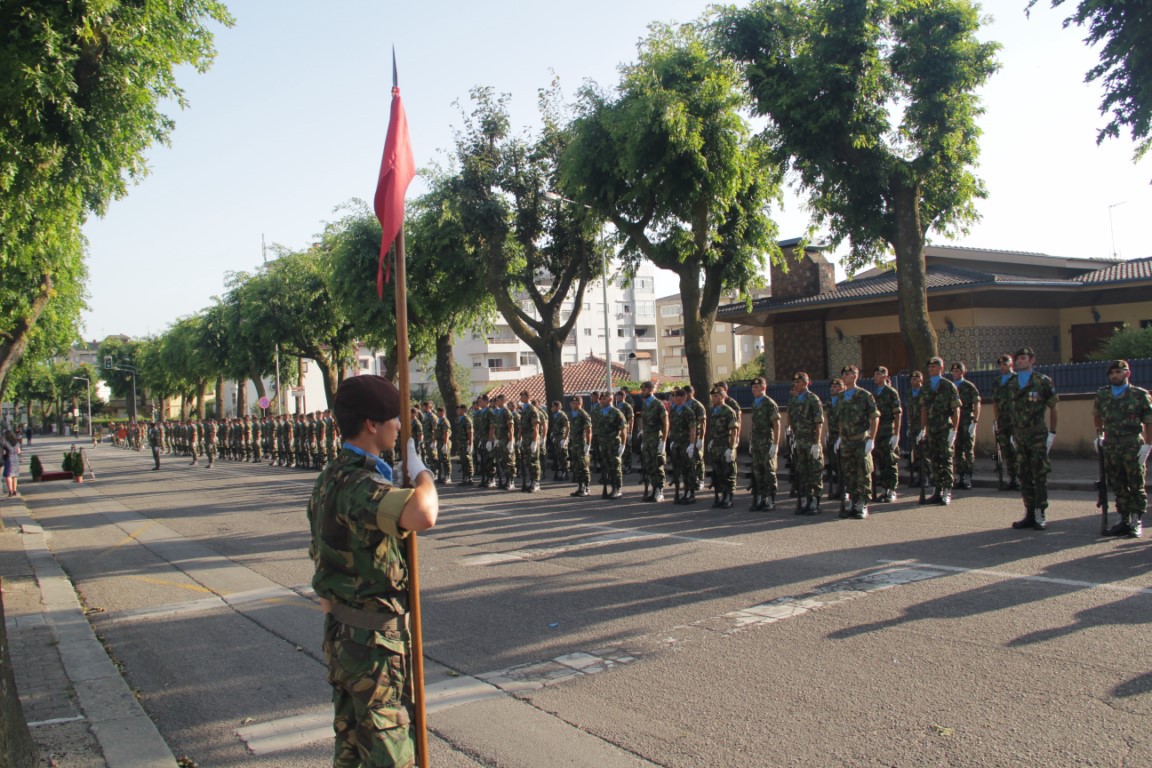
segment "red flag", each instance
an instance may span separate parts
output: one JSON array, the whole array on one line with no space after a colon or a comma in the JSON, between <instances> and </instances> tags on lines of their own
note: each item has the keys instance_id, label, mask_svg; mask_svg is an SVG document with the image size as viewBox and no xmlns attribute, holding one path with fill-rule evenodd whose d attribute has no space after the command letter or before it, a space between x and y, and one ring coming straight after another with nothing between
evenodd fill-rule
<instances>
[{"instance_id":1,"label":"red flag","mask_svg":"<svg viewBox=\"0 0 1152 768\"><path fill-rule=\"evenodd\" d=\"M404 197L408 186L415 174L415 165L410 143L406 117L396 82L395 59L390 118L374 203L374 209L383 229L377 279L378 297L382 299L386 256L402 227L404 215Z\"/></svg>"}]
</instances>

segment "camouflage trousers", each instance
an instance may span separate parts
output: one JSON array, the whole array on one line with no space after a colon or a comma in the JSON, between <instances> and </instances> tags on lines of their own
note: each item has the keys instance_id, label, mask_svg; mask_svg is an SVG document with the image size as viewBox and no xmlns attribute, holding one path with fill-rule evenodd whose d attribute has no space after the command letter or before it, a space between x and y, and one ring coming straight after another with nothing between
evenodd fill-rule
<instances>
[{"instance_id":1,"label":"camouflage trousers","mask_svg":"<svg viewBox=\"0 0 1152 768\"><path fill-rule=\"evenodd\" d=\"M948 430L933 432L929 431L926 438L926 451L925 458L929 466L935 486L938 490L951 489L954 483L953 462L954 455L952 446L948 441Z\"/></svg>"},{"instance_id":2,"label":"camouflage trousers","mask_svg":"<svg viewBox=\"0 0 1152 768\"><path fill-rule=\"evenodd\" d=\"M975 459L975 453L974 449L975 443L974 437L969 434L970 423L961 421L954 448L955 460L955 473L962 475L971 475L974 469Z\"/></svg>"},{"instance_id":3,"label":"camouflage trousers","mask_svg":"<svg viewBox=\"0 0 1152 768\"><path fill-rule=\"evenodd\" d=\"M753 443L751 451L753 485L756 493L774 497L778 491L777 468L777 453L775 444L771 443L765 444Z\"/></svg>"},{"instance_id":4,"label":"camouflage trousers","mask_svg":"<svg viewBox=\"0 0 1152 768\"><path fill-rule=\"evenodd\" d=\"M323 648L333 690L335 742L333 768L376 768L413 766L415 762L415 746L406 683L409 674L406 651L407 645L406 633L397 630L381 632L349 627L326 615Z\"/></svg>"},{"instance_id":5,"label":"camouflage trousers","mask_svg":"<svg viewBox=\"0 0 1152 768\"><path fill-rule=\"evenodd\" d=\"M666 482L665 464L666 464L664 435L643 435L641 451L643 458L643 464L646 482L654 489L663 489ZM628 453L627 447L624 454Z\"/></svg>"},{"instance_id":6,"label":"camouflage trousers","mask_svg":"<svg viewBox=\"0 0 1152 768\"><path fill-rule=\"evenodd\" d=\"M683 442L670 442L668 448L669 454L670 480L673 485L683 486L685 490L696 488L694 458L688 456L687 449L690 444L685 437Z\"/></svg>"},{"instance_id":7,"label":"camouflage trousers","mask_svg":"<svg viewBox=\"0 0 1152 768\"><path fill-rule=\"evenodd\" d=\"M1046 431L1042 437L1029 441L1022 441L1018 439L1016 444L1018 477L1021 485L1021 493L1026 508L1045 510L1048 505L1048 497L1047 478L1051 470L1046 447Z\"/></svg>"},{"instance_id":8,"label":"camouflage trousers","mask_svg":"<svg viewBox=\"0 0 1152 768\"><path fill-rule=\"evenodd\" d=\"M709 446L709 463L712 468L713 489L722 493L734 491L737 473L736 461L727 461L725 454L729 447L727 441L718 443L714 443Z\"/></svg>"},{"instance_id":9,"label":"camouflage trousers","mask_svg":"<svg viewBox=\"0 0 1152 768\"><path fill-rule=\"evenodd\" d=\"M1116 508L1124 522L1131 524L1140 519L1146 512L1148 500L1145 486L1146 478L1145 465L1138 461L1137 455L1141 442L1137 439L1109 439L1104 442L1105 465L1109 489L1115 494Z\"/></svg>"},{"instance_id":10,"label":"camouflage trousers","mask_svg":"<svg viewBox=\"0 0 1152 768\"><path fill-rule=\"evenodd\" d=\"M999 431L996 434L996 442L999 449L1004 468L1005 473L1012 477L1016 477L1017 467L1017 453L1012 441L1012 432L1010 427L1001 426Z\"/></svg>"},{"instance_id":11,"label":"camouflage trousers","mask_svg":"<svg viewBox=\"0 0 1152 768\"><path fill-rule=\"evenodd\" d=\"M849 440L843 437L840 448L840 463L845 491L850 497L853 502L867 503L871 497L872 491L872 456L864 450L866 441L862 439Z\"/></svg>"},{"instance_id":12,"label":"camouflage trousers","mask_svg":"<svg viewBox=\"0 0 1152 768\"><path fill-rule=\"evenodd\" d=\"M816 459L811 456L811 444L797 442L793 456L794 468L797 479L797 491L801 498L821 496L823 491L823 473L824 465L822 452Z\"/></svg>"},{"instance_id":13,"label":"camouflage trousers","mask_svg":"<svg viewBox=\"0 0 1152 768\"><path fill-rule=\"evenodd\" d=\"M516 475L516 452L514 442L504 439L494 440L493 457L493 465L497 474L503 478L510 479Z\"/></svg>"},{"instance_id":14,"label":"camouflage trousers","mask_svg":"<svg viewBox=\"0 0 1152 768\"><path fill-rule=\"evenodd\" d=\"M599 438L598 443L602 466L602 473L608 485L620 488L623 484L623 476L620 452L620 439L614 435L609 438Z\"/></svg>"},{"instance_id":15,"label":"camouflage trousers","mask_svg":"<svg viewBox=\"0 0 1152 768\"><path fill-rule=\"evenodd\" d=\"M877 435L872 455L873 462L875 469L877 486L890 490L896 489L899 484L899 448L892 448L890 444L892 435Z\"/></svg>"},{"instance_id":16,"label":"camouflage trousers","mask_svg":"<svg viewBox=\"0 0 1152 768\"><path fill-rule=\"evenodd\" d=\"M462 479L472 479L474 470L473 458L470 444L464 443L457 443L454 450L460 461L461 467Z\"/></svg>"},{"instance_id":17,"label":"camouflage trousers","mask_svg":"<svg viewBox=\"0 0 1152 768\"><path fill-rule=\"evenodd\" d=\"M586 450L586 444L578 440L570 440L569 445L569 455L571 463L572 474L571 479L579 484L590 485L590 477L589 456Z\"/></svg>"},{"instance_id":18,"label":"camouflage trousers","mask_svg":"<svg viewBox=\"0 0 1152 768\"><path fill-rule=\"evenodd\" d=\"M523 478L524 482L538 482L541 477L541 467L538 442L534 451L532 447L534 441L530 439L523 439L520 444L524 470L524 474Z\"/></svg>"},{"instance_id":19,"label":"camouflage trousers","mask_svg":"<svg viewBox=\"0 0 1152 768\"><path fill-rule=\"evenodd\" d=\"M555 462L555 470L564 473L568 473L570 465L569 458L569 453L567 449L562 449L560 445L560 440L553 440L553 450Z\"/></svg>"}]
</instances>

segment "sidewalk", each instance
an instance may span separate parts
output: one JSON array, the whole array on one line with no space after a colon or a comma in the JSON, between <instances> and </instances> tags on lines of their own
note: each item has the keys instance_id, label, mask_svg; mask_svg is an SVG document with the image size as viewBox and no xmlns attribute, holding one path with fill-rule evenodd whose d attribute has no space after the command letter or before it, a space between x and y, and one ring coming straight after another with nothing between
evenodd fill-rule
<instances>
[{"instance_id":1,"label":"sidewalk","mask_svg":"<svg viewBox=\"0 0 1152 768\"><path fill-rule=\"evenodd\" d=\"M70 580L54 559L42 529L31 520L22 496L0 503L5 529L0 532L0 573L3 577L6 625L15 676L24 714L40 749L41 765L71 768L175 768L178 763L101 644L85 616Z\"/></svg>"}]
</instances>

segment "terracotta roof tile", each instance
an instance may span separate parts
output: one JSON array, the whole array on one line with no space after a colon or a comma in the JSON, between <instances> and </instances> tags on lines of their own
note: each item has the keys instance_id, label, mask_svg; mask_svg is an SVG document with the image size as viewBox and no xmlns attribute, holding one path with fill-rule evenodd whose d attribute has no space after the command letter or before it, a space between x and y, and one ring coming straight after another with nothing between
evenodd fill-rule
<instances>
[{"instance_id":1,"label":"terracotta roof tile","mask_svg":"<svg viewBox=\"0 0 1152 768\"><path fill-rule=\"evenodd\" d=\"M1083 276L1082 281L1086 283L1098 284L1102 283L1152 280L1152 257L1122 262Z\"/></svg>"}]
</instances>

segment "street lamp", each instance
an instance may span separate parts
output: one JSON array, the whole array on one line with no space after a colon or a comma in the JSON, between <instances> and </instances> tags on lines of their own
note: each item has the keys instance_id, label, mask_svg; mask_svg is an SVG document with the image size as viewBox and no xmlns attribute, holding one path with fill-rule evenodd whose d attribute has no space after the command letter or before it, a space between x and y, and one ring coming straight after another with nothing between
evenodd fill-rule
<instances>
[{"instance_id":1,"label":"street lamp","mask_svg":"<svg viewBox=\"0 0 1152 768\"><path fill-rule=\"evenodd\" d=\"M605 362L606 370L606 381L607 391L610 395L613 390L613 384L611 371L608 298L607 293L608 272L607 251L605 243L603 227L601 225L599 235L603 275L602 290L604 310ZM593 210L591 206L564 197L553 191L548 191L544 193L546 199L582 206L589 210Z\"/></svg>"},{"instance_id":2,"label":"street lamp","mask_svg":"<svg viewBox=\"0 0 1152 768\"><path fill-rule=\"evenodd\" d=\"M132 401L129 410L129 419L132 423L136 421L136 406L137 402L135 378L138 371L132 366L120 364L113 364L111 356L105 356L105 369L110 370L116 370L130 372L130 376L132 396Z\"/></svg>"},{"instance_id":3,"label":"street lamp","mask_svg":"<svg viewBox=\"0 0 1152 768\"><path fill-rule=\"evenodd\" d=\"M86 385L87 399L87 411L88 433L90 439L93 435L93 429L91 407L91 387L90 380L85 377L81 377L73 376L72 379L77 380L84 381Z\"/></svg>"}]
</instances>

